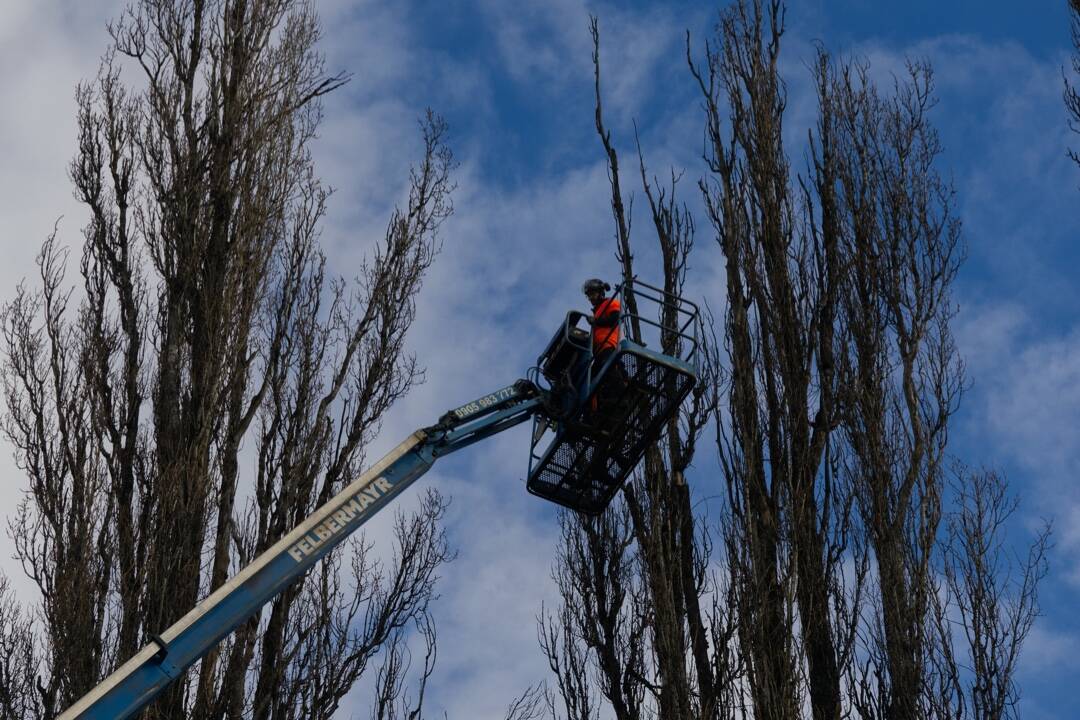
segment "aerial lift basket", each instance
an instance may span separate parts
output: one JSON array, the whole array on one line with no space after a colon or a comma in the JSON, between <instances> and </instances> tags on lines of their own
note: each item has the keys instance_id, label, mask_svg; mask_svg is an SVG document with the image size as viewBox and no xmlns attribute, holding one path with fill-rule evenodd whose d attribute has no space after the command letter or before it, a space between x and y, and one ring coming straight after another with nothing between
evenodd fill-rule
<instances>
[{"instance_id":1,"label":"aerial lift basket","mask_svg":"<svg viewBox=\"0 0 1080 720\"><path fill-rule=\"evenodd\" d=\"M623 308L621 342L600 368L594 366L589 332L580 326L584 314L572 311L539 360L536 369L550 387L551 406L535 416L527 487L530 493L587 514L602 513L649 447L660 438L697 382L698 310L695 304L637 280L616 289ZM641 308L658 307L657 318L646 317ZM545 430L554 428L554 436L545 440ZM628 307L636 307L637 313L627 312Z\"/></svg>"}]
</instances>

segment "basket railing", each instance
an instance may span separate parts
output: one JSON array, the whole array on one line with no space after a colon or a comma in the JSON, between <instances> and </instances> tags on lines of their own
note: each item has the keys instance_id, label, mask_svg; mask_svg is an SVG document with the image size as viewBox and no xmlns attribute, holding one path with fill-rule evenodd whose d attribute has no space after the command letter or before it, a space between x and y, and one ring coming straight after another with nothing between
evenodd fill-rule
<instances>
[{"instance_id":1,"label":"basket railing","mask_svg":"<svg viewBox=\"0 0 1080 720\"><path fill-rule=\"evenodd\" d=\"M683 297L641 280L636 277L616 287L615 291L619 296L623 309L622 324L626 337L633 339L634 319L638 321L637 326L645 325L640 337L635 339L642 345L648 348L655 339L657 349L662 353L696 366L696 358L700 343L700 311L697 304ZM643 311L643 307L655 306L655 315ZM638 312L631 313L626 310L631 304Z\"/></svg>"}]
</instances>

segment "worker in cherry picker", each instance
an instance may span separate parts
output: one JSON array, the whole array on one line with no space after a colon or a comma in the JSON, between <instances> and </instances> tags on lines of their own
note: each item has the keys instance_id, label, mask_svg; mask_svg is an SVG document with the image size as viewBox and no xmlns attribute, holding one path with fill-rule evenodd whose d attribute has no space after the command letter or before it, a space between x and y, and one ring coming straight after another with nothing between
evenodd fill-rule
<instances>
[{"instance_id":1,"label":"worker in cherry picker","mask_svg":"<svg viewBox=\"0 0 1080 720\"><path fill-rule=\"evenodd\" d=\"M582 288L593 309L593 316L587 319L592 327L593 373L598 372L617 348L621 339L621 304L617 296L606 297L606 293L611 292L611 286L596 277L585 281ZM609 373L616 381L605 383L591 399L586 412L593 417L602 406L606 406L616 397L620 396L626 384L625 373L620 363L616 362Z\"/></svg>"},{"instance_id":2,"label":"worker in cherry picker","mask_svg":"<svg viewBox=\"0 0 1080 720\"><path fill-rule=\"evenodd\" d=\"M593 316L588 320L592 328L592 341L594 361L594 367L600 368L605 360L617 347L621 339L620 325L621 317L621 304L616 296L604 297L611 289L610 285L597 278L592 278L583 283L583 291L593 308Z\"/></svg>"}]
</instances>

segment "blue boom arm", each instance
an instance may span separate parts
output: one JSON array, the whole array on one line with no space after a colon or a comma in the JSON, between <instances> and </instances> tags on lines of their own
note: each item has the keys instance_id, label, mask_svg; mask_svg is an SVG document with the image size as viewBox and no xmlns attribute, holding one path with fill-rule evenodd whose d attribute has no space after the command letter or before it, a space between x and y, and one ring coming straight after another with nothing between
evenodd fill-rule
<instances>
[{"instance_id":1,"label":"blue boom arm","mask_svg":"<svg viewBox=\"0 0 1080 720\"><path fill-rule=\"evenodd\" d=\"M513 384L445 414L436 425L417 431L193 609L61 715L59 720L109 720L125 718L139 711L226 636L297 579L429 469L437 459L530 419L542 403L540 391L527 380Z\"/></svg>"}]
</instances>

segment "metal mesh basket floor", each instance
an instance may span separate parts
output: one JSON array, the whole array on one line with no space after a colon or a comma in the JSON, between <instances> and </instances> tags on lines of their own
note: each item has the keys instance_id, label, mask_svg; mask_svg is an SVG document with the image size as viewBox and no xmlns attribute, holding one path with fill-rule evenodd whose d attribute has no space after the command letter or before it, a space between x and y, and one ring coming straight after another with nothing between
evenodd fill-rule
<instances>
[{"instance_id":1,"label":"metal mesh basket floor","mask_svg":"<svg viewBox=\"0 0 1080 720\"><path fill-rule=\"evenodd\" d=\"M675 413L696 382L692 375L625 348L615 357L598 382L597 388L581 417L563 425L530 474L527 484L529 492L590 515L602 512L642 457L646 448L660 436L665 422Z\"/></svg>"}]
</instances>

